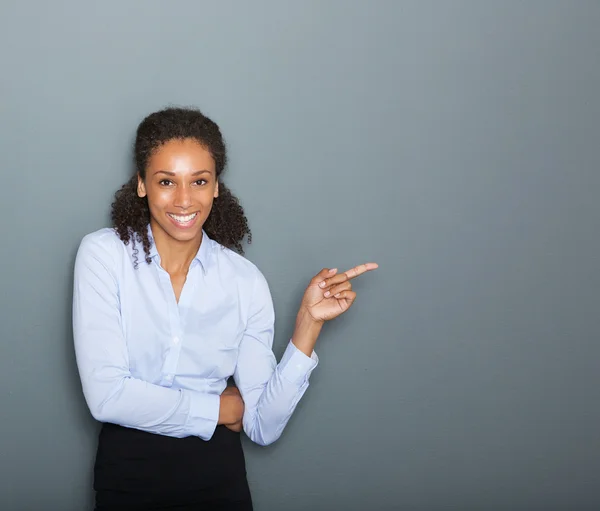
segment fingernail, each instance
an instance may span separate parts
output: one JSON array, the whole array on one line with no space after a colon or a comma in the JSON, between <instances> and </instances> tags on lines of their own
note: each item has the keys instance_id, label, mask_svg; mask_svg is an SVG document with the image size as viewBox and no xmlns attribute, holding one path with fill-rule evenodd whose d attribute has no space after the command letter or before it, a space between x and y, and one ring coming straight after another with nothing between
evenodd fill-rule
<instances>
[{"instance_id":1,"label":"fingernail","mask_svg":"<svg viewBox=\"0 0 600 511\"><path fill-rule=\"evenodd\" d=\"M323 288L326 287L326 283L325 281L321 281L323 282L319 283L319 287Z\"/></svg>"},{"instance_id":2,"label":"fingernail","mask_svg":"<svg viewBox=\"0 0 600 511\"><path fill-rule=\"evenodd\" d=\"M334 269L330 269L329 272L330 273L335 273L337 270L337 268L332 268Z\"/></svg>"},{"instance_id":3,"label":"fingernail","mask_svg":"<svg viewBox=\"0 0 600 511\"><path fill-rule=\"evenodd\" d=\"M329 297L331 293L328 291L324 293L325 298L326 297Z\"/></svg>"},{"instance_id":4,"label":"fingernail","mask_svg":"<svg viewBox=\"0 0 600 511\"><path fill-rule=\"evenodd\" d=\"M341 293L338 293L334 295L337 299L339 297Z\"/></svg>"}]
</instances>

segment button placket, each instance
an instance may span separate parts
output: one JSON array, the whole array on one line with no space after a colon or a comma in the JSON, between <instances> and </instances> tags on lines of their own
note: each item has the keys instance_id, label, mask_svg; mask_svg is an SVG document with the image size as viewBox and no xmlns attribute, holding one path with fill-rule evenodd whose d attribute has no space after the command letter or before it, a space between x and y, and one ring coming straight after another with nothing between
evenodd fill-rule
<instances>
[{"instance_id":1,"label":"button placket","mask_svg":"<svg viewBox=\"0 0 600 511\"><path fill-rule=\"evenodd\" d=\"M163 385L167 386L171 386L174 380L180 354L181 340L181 324L178 307L170 278L168 274L162 267L158 267L157 269L166 300L166 304L169 318L170 334L170 338L165 340L168 344L168 349L165 350L165 358L163 362L162 375Z\"/></svg>"}]
</instances>

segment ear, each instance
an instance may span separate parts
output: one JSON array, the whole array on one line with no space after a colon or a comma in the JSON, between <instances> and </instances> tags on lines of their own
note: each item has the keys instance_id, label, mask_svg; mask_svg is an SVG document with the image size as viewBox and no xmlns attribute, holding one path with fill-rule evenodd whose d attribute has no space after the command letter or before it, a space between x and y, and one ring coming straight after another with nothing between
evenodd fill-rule
<instances>
[{"instance_id":1,"label":"ear","mask_svg":"<svg viewBox=\"0 0 600 511\"><path fill-rule=\"evenodd\" d=\"M214 196L212 197L217 198L219 195L219 185L218 180L215 187L215 189Z\"/></svg>"},{"instance_id":2,"label":"ear","mask_svg":"<svg viewBox=\"0 0 600 511\"><path fill-rule=\"evenodd\" d=\"M141 198L145 197L147 195L145 186L144 182L138 172L137 176L138 180L137 191L137 195Z\"/></svg>"}]
</instances>

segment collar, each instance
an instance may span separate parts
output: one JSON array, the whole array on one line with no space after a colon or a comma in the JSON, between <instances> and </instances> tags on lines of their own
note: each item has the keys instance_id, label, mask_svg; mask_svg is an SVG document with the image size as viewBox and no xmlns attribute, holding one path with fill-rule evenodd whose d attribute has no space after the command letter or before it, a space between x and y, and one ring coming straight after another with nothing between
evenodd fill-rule
<instances>
[{"instance_id":1,"label":"collar","mask_svg":"<svg viewBox=\"0 0 600 511\"><path fill-rule=\"evenodd\" d=\"M206 232L202 229L202 241L198 251L193 259L198 261L201 266L204 275L206 275L211 262L213 240L208 236ZM158 260L160 265L160 258L154 240L150 223L148 223L147 230L151 245L150 248L150 257L154 260Z\"/></svg>"}]
</instances>

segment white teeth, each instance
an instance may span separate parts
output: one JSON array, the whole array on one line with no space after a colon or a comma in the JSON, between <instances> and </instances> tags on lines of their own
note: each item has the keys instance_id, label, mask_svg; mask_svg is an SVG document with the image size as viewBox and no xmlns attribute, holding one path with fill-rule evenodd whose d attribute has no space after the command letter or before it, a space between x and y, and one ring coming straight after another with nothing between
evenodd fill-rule
<instances>
[{"instance_id":1,"label":"white teeth","mask_svg":"<svg viewBox=\"0 0 600 511\"><path fill-rule=\"evenodd\" d=\"M175 220L180 223L185 223L190 221L194 218L196 217L197 213L193 213L195 214L187 215L181 215L169 214L169 216Z\"/></svg>"}]
</instances>

